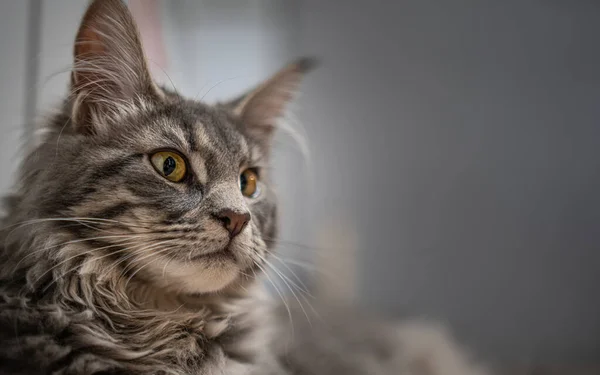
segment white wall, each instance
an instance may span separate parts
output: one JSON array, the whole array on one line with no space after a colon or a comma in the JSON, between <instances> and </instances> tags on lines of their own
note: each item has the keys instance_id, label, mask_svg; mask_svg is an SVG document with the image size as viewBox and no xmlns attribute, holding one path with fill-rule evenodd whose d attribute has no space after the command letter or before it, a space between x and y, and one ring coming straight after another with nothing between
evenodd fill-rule
<instances>
[{"instance_id":1,"label":"white wall","mask_svg":"<svg viewBox=\"0 0 600 375\"><path fill-rule=\"evenodd\" d=\"M39 81L37 94L38 114L42 116L60 104L67 92L70 76L70 71L73 61L73 44L78 27L87 5L87 0L42 0L42 17L40 38L39 69Z\"/></svg>"},{"instance_id":2,"label":"white wall","mask_svg":"<svg viewBox=\"0 0 600 375\"><path fill-rule=\"evenodd\" d=\"M203 96L206 102L231 97L244 91L279 68L288 57L289 39L292 32L285 23L287 9L278 5L276 0L257 0L241 2L233 0L205 1L182 0L176 2L162 1L169 63L168 73L180 92L190 97Z\"/></svg>"},{"instance_id":3,"label":"white wall","mask_svg":"<svg viewBox=\"0 0 600 375\"><path fill-rule=\"evenodd\" d=\"M23 140L22 134L25 127L25 107L27 63L26 56L27 52L28 14L28 1L1 1L0 6L0 130L0 158L2 167L0 175L0 194L5 194L12 184L13 176L22 155L20 151Z\"/></svg>"}]
</instances>

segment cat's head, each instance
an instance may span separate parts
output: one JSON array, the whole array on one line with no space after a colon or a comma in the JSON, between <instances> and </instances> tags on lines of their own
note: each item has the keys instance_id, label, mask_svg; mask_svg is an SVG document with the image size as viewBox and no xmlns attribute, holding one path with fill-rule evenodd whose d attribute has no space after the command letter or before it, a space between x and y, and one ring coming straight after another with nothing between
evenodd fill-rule
<instances>
[{"instance_id":1,"label":"cat's head","mask_svg":"<svg viewBox=\"0 0 600 375\"><path fill-rule=\"evenodd\" d=\"M86 256L97 264L111 264L143 280L188 293L201 293L219 291L254 271L255 264L265 257L276 232L276 202L268 179L270 146L275 125L311 63L307 60L300 60L288 66L263 84L229 103L211 106L187 99L158 87L151 78L135 24L125 5L119 0L97 0L92 3L84 17L76 39L70 97L67 104L68 120L54 124L55 137L50 137L45 149L39 151L35 162L44 164L34 179L42 186L34 192L40 217L77 218L78 222L63 229L75 234L76 249L59 257Z\"/></svg>"}]
</instances>

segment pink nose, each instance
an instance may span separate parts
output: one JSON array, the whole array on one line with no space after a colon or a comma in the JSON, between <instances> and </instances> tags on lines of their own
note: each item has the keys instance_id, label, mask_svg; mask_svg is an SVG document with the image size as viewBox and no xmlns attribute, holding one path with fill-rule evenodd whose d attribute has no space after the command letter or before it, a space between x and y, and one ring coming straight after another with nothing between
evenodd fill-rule
<instances>
[{"instance_id":1,"label":"pink nose","mask_svg":"<svg viewBox=\"0 0 600 375\"><path fill-rule=\"evenodd\" d=\"M247 212L239 213L241 212L235 212L229 209L225 209L215 215L223 224L223 226L229 231L231 239L236 236L246 227L251 218L251 214Z\"/></svg>"}]
</instances>

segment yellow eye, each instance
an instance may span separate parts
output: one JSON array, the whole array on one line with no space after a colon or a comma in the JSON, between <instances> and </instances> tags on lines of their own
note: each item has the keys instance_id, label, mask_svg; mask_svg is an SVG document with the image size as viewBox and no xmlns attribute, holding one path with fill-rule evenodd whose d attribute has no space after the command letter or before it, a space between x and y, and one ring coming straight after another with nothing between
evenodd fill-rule
<instances>
[{"instance_id":1,"label":"yellow eye","mask_svg":"<svg viewBox=\"0 0 600 375\"><path fill-rule=\"evenodd\" d=\"M253 198L257 197L259 193L258 184L258 178L257 174L254 170L250 169L246 169L240 176L240 188L244 196L248 197Z\"/></svg>"},{"instance_id":2,"label":"yellow eye","mask_svg":"<svg viewBox=\"0 0 600 375\"><path fill-rule=\"evenodd\" d=\"M151 161L157 172L167 179L173 182L180 182L186 176L186 164L183 158L179 154L169 151L161 151L151 155Z\"/></svg>"}]
</instances>

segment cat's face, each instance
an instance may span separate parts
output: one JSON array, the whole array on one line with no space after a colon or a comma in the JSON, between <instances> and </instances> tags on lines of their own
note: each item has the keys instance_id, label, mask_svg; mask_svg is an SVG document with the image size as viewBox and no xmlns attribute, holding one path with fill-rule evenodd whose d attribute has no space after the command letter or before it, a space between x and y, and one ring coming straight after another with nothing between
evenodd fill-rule
<instances>
[{"instance_id":1,"label":"cat's face","mask_svg":"<svg viewBox=\"0 0 600 375\"><path fill-rule=\"evenodd\" d=\"M114 266L127 270L128 275L178 292L201 293L218 291L253 274L256 266L265 257L276 232L276 202L267 177L270 141L276 120L307 67L306 60L292 64L258 88L230 103L213 107L189 100L155 86L149 75L135 26L127 10L119 0L100 0L92 3L82 22L75 46L75 66L72 77L71 121L61 132L55 151L44 172L47 186L39 196L41 216L88 218L70 229L82 240L93 256L111 259Z\"/></svg>"},{"instance_id":2,"label":"cat's face","mask_svg":"<svg viewBox=\"0 0 600 375\"><path fill-rule=\"evenodd\" d=\"M145 103L108 125L110 129L105 134L89 135L63 134L58 147L57 158L49 167L54 180L42 207L52 216L102 219L85 226L72 227L80 238L97 238L95 245L99 253L113 254L114 260L130 267L139 277L188 292L202 292L219 290L233 281L243 272L252 272L253 264L266 255L267 244L275 235L275 199L267 179L267 149L244 132L241 124L225 112L196 103L168 96L163 99Z\"/></svg>"}]
</instances>

